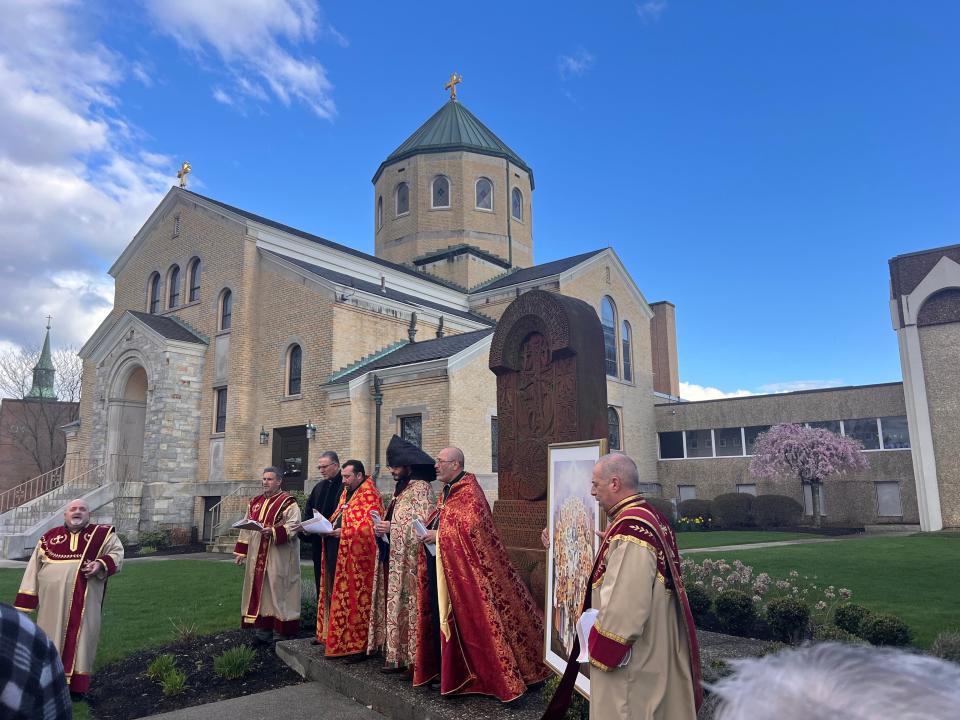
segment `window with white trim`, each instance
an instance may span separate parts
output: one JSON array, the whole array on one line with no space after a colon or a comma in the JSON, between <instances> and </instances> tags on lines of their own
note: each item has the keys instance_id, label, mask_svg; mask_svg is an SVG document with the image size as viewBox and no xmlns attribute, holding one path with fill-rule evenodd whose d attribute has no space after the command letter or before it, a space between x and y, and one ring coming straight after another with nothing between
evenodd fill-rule
<instances>
[{"instance_id":1,"label":"window with white trim","mask_svg":"<svg viewBox=\"0 0 960 720\"><path fill-rule=\"evenodd\" d=\"M678 498L680 502L688 500L696 499L697 495L695 485L678 485Z\"/></svg>"},{"instance_id":2,"label":"window with white trim","mask_svg":"<svg viewBox=\"0 0 960 720\"><path fill-rule=\"evenodd\" d=\"M511 213L513 218L520 221L523 221L523 196L521 191L517 188L513 188L511 195Z\"/></svg>"},{"instance_id":3,"label":"window with white trim","mask_svg":"<svg viewBox=\"0 0 960 720\"><path fill-rule=\"evenodd\" d=\"M476 209L487 210L493 210L493 185L491 181L485 177L481 177L476 181L475 190L475 205Z\"/></svg>"},{"instance_id":4,"label":"window with white trim","mask_svg":"<svg viewBox=\"0 0 960 720\"><path fill-rule=\"evenodd\" d=\"M899 481L876 481L875 485L877 500L877 515L880 517L902 517L902 509L900 485Z\"/></svg>"},{"instance_id":5,"label":"window with white trim","mask_svg":"<svg viewBox=\"0 0 960 720\"><path fill-rule=\"evenodd\" d=\"M433 179L432 186L432 190L431 195L433 208L446 208L450 207L450 183L448 177L440 175Z\"/></svg>"}]
</instances>

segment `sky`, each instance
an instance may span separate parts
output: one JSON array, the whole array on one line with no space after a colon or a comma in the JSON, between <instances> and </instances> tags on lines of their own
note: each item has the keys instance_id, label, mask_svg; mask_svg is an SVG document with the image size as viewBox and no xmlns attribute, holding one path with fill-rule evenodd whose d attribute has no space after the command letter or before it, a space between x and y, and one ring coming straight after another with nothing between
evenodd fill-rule
<instances>
[{"instance_id":1,"label":"sky","mask_svg":"<svg viewBox=\"0 0 960 720\"><path fill-rule=\"evenodd\" d=\"M897 381L902 377L889 308L889 259L903 253L960 243L959 48L960 5L954 2L707 0L487 3L319 3L312 0L83 0L1 0L0 10L0 174L0 348L39 345L46 314L53 315L53 344L80 346L112 307L113 283L106 271L167 192L183 159L192 163L189 189L359 249L373 252L373 174L380 162L448 99L443 87L452 70L462 73L459 99L534 169L534 250L537 263L609 246L615 249L648 301L670 300L676 307L681 394L688 399Z\"/></svg>"}]
</instances>

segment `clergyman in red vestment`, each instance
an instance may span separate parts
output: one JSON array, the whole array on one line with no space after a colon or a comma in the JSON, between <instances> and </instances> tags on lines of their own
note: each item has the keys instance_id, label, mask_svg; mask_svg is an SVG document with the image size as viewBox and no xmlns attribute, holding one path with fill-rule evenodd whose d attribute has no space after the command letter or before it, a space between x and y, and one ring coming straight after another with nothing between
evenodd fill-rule
<instances>
[{"instance_id":1,"label":"clergyman in red vestment","mask_svg":"<svg viewBox=\"0 0 960 720\"><path fill-rule=\"evenodd\" d=\"M38 610L37 624L57 646L71 692L80 695L88 690L100 633L101 611L107 578L120 570L124 555L124 550L112 526L90 523L89 507L83 499L71 500L64 515L64 524L47 531L40 539L26 568L15 602L16 609L26 612Z\"/></svg>"},{"instance_id":2,"label":"clergyman in red vestment","mask_svg":"<svg viewBox=\"0 0 960 720\"><path fill-rule=\"evenodd\" d=\"M295 636L299 626L300 604L299 524L300 512L295 498L281 490L281 472L277 467L267 467L262 474L264 493L250 500L246 517L263 525L262 531L243 529L234 550L236 565L246 564L241 602L242 628L253 628L258 642L267 643L273 639Z\"/></svg>"},{"instance_id":3,"label":"clergyman in red vestment","mask_svg":"<svg viewBox=\"0 0 960 720\"><path fill-rule=\"evenodd\" d=\"M343 488L337 508L330 518L334 530L329 536L338 543L324 543L323 550L324 555L336 548L336 562L331 592L327 593L327 576L329 564L324 556L317 612L316 641L324 646L326 657L361 656L366 655L378 550L371 515L373 510L382 518L384 514L382 499L372 479L365 475L363 464L357 460L349 460L341 466Z\"/></svg>"},{"instance_id":4,"label":"clergyman in red vestment","mask_svg":"<svg viewBox=\"0 0 960 720\"><path fill-rule=\"evenodd\" d=\"M546 679L552 672L542 663L543 616L514 568L496 531L488 502L474 475L464 472L463 451L450 447L438 452L436 470L443 487L437 506L429 517L419 564L419 605L421 610L414 675L415 686L434 682L439 674L441 694L488 694L506 703L522 695L530 685Z\"/></svg>"}]
</instances>

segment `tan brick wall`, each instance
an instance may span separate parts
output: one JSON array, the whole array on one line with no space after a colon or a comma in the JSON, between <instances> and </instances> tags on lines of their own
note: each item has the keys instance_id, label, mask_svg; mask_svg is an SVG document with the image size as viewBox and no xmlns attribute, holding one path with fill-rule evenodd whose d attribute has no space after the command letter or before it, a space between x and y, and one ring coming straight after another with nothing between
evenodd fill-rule
<instances>
[{"instance_id":1,"label":"tan brick wall","mask_svg":"<svg viewBox=\"0 0 960 720\"><path fill-rule=\"evenodd\" d=\"M527 267L533 263L532 236L532 195L528 173L500 159L468 152L452 152L419 155L396 163L384 169L374 188L374 214L376 256L405 264L428 252L462 243L470 244L505 259L510 259L512 244L512 258L514 266ZM494 185L494 207L492 211L475 209L475 183L481 177L486 177ZM450 178L450 208L432 208L432 182L439 174ZM407 182L410 188L410 213L397 217L395 213L395 189L400 182ZM523 219L519 221L509 215L512 187L519 188L524 197ZM383 198L383 227L376 228L376 206L379 197ZM506 189L508 173L510 186Z\"/></svg>"},{"instance_id":2,"label":"tan brick wall","mask_svg":"<svg viewBox=\"0 0 960 720\"><path fill-rule=\"evenodd\" d=\"M465 453L467 469L474 473L492 473L492 460L491 417L497 415L496 390L496 376L489 369L489 352L482 352L451 374L450 383L450 443L461 448Z\"/></svg>"},{"instance_id":3,"label":"tan brick wall","mask_svg":"<svg viewBox=\"0 0 960 720\"><path fill-rule=\"evenodd\" d=\"M621 418L622 449L636 461L644 482L656 482L656 427L653 409L653 388L650 337L647 317L640 301L629 287L616 266L609 265L609 284L606 264L598 263L582 274L561 285L562 294L583 299L597 311L599 317L601 299L607 294L613 299L617 312L617 336L618 378L607 377L607 404L616 408ZM629 321L632 332L632 381L623 380L623 364L621 340L621 324L623 320Z\"/></svg>"},{"instance_id":4,"label":"tan brick wall","mask_svg":"<svg viewBox=\"0 0 960 720\"><path fill-rule=\"evenodd\" d=\"M957 429L960 425L960 375L957 371L957 349L960 345L960 324L951 323L919 327L919 334L930 419L933 432L934 455L943 522L946 527L960 527L960 460L956 448Z\"/></svg>"}]
</instances>

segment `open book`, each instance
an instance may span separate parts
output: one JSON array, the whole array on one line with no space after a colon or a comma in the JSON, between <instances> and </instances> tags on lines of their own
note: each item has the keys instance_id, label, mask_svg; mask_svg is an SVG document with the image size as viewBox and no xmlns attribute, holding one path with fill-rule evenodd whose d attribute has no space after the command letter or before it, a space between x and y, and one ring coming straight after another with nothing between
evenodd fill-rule
<instances>
[{"instance_id":1,"label":"open book","mask_svg":"<svg viewBox=\"0 0 960 720\"><path fill-rule=\"evenodd\" d=\"M232 527L239 530L249 530L259 532L263 530L264 526L257 521L246 517L232 524Z\"/></svg>"},{"instance_id":2,"label":"open book","mask_svg":"<svg viewBox=\"0 0 960 720\"><path fill-rule=\"evenodd\" d=\"M329 520L316 510L313 510L313 518L302 523L301 527L304 532L311 534L317 534L324 535L333 532L333 527Z\"/></svg>"}]
</instances>

